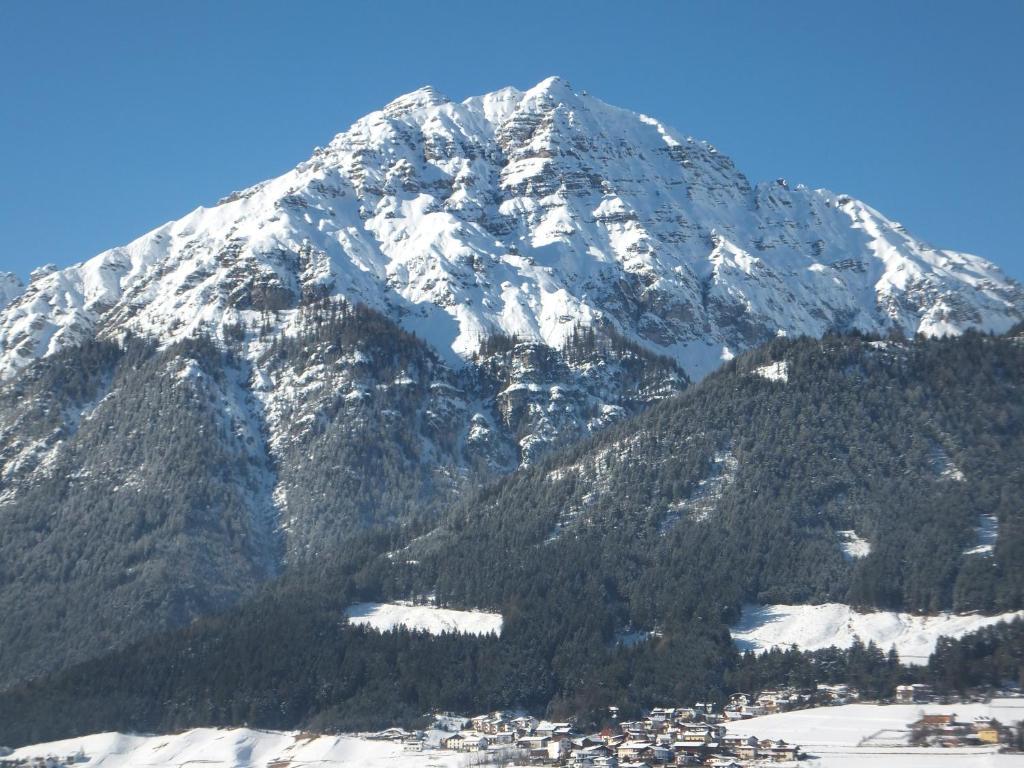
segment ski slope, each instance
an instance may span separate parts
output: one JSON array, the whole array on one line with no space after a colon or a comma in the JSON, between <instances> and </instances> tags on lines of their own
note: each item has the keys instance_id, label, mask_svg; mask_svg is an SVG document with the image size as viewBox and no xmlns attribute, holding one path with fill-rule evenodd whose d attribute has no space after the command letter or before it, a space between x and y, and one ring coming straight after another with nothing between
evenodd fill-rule
<instances>
[{"instance_id":1,"label":"ski slope","mask_svg":"<svg viewBox=\"0 0 1024 768\"><path fill-rule=\"evenodd\" d=\"M827 603L819 605L749 605L744 608L739 622L730 630L734 641L741 650L766 651L772 648L787 648L794 645L803 650L817 650L832 646L847 648L857 636L866 644L872 640L885 651L894 645L903 663L919 665L926 664L940 636L958 638L983 627L1024 616L1024 611L993 616L945 613L932 616L924 616L888 611L861 613L844 604Z\"/></svg>"},{"instance_id":2,"label":"ski slope","mask_svg":"<svg viewBox=\"0 0 1024 768\"><path fill-rule=\"evenodd\" d=\"M453 768L470 764L466 756L442 751L420 752L406 751L400 743L371 740L354 736L334 736L235 729L228 730L200 728L173 735L145 736L105 733L19 748L8 759L54 756L63 759L82 752L86 760L76 764L84 768L180 768L184 766L201 766L205 768L327 768Z\"/></svg>"},{"instance_id":3,"label":"ski slope","mask_svg":"<svg viewBox=\"0 0 1024 768\"><path fill-rule=\"evenodd\" d=\"M503 622L502 615L494 613L449 609L426 605L414 605L406 603L363 603L350 606L345 612L350 624L366 626L382 632L390 631L400 627L416 631L424 631L433 635L452 633L479 635L500 635Z\"/></svg>"}]
</instances>

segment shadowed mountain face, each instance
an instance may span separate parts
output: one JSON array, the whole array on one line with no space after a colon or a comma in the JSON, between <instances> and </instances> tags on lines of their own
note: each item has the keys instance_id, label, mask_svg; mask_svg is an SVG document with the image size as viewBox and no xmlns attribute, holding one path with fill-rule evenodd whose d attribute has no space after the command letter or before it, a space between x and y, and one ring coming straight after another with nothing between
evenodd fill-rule
<instances>
[{"instance_id":1,"label":"shadowed mountain face","mask_svg":"<svg viewBox=\"0 0 1024 768\"><path fill-rule=\"evenodd\" d=\"M903 671L867 640L846 655L827 649L813 660L782 650L758 660L738 658L728 628L745 614L778 615L789 606L821 603L851 636L849 605L930 614L946 609L1000 613L1024 608L1024 348L1021 337L969 335L907 341L866 338L780 339L738 358L690 389L504 477L465 492L440 516L382 534L364 526L331 540L327 509L343 520L355 519L332 496L359 498L359 486L340 479L336 494L312 475L344 476L315 440L307 442L299 471L289 459L277 464L298 521L283 534L287 542L330 542L338 557L308 557L235 608L0 694L0 741L22 743L108 730L169 731L202 724L369 730L397 720L412 723L425 712L529 708L559 718L575 714L606 718L609 704L638 709L669 701L721 700L731 691L759 690L786 680L803 687L840 679L873 696L891 696L894 686L909 679L960 689L982 683L998 686L1021 675L1021 625L986 632L959 650L943 641L933 665ZM501 636L374 631L344 622L345 609L365 602L393 602L430 594L447 608L482 610L502 617ZM869 614L863 620L921 641L923 634L895 615ZM412 498L409 487L376 472L393 497ZM820 611L806 610L806 636L824 627ZM759 612L750 604L777 605Z\"/></svg>"},{"instance_id":2,"label":"shadowed mountain face","mask_svg":"<svg viewBox=\"0 0 1024 768\"><path fill-rule=\"evenodd\" d=\"M0 616L0 685L83 658L129 640L223 610L293 564L335 559L355 534L433 521L439 509L485 478L532 463L549 450L600 430L686 387L687 379L670 358L659 358L621 338L579 329L560 350L504 337L490 338L472 362L450 368L423 342L372 310L326 301L305 306L293 321L296 332L286 337L255 334L248 344L263 347L252 362L202 336L163 346L132 336L120 344L90 340L37 361L0 387Z\"/></svg>"}]
</instances>

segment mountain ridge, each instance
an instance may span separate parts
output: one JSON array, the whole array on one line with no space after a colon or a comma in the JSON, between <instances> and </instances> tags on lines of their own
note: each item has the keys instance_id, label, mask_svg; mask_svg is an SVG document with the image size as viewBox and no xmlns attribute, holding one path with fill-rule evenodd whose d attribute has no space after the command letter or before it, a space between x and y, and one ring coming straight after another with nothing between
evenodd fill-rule
<instances>
[{"instance_id":1,"label":"mountain ridge","mask_svg":"<svg viewBox=\"0 0 1024 768\"><path fill-rule=\"evenodd\" d=\"M291 171L230 195L213 208L202 208L71 268L38 270L0 313L0 375L10 377L31 360L95 336L116 337L128 331L169 342L201 331L222 339L226 325L256 326L272 313L275 332L288 334L297 308L308 300L333 295L372 306L428 340L451 365L467 359L493 333L513 335L558 347L576 324L605 325L658 353L671 356L697 378L734 354L780 334L817 336L834 329L938 335L974 328L1002 332L1024 317L1024 290L995 266L977 256L932 248L859 200L778 180L752 185L726 155L647 116L607 105L555 77L525 91L507 88L454 103L428 85L360 119Z\"/></svg>"}]
</instances>

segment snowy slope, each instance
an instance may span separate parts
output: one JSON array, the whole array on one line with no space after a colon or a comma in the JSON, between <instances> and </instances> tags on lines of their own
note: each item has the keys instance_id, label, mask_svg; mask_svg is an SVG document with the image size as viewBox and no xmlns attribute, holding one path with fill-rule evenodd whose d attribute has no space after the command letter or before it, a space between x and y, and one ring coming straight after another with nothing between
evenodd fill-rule
<instances>
[{"instance_id":1,"label":"snowy slope","mask_svg":"<svg viewBox=\"0 0 1024 768\"><path fill-rule=\"evenodd\" d=\"M477 611L469 611L440 608L430 605L415 605L404 603L361 603L349 607L345 614L351 624L365 626L384 632L400 627L432 634L454 633L478 635L500 635L504 619L500 614Z\"/></svg>"},{"instance_id":2,"label":"snowy slope","mask_svg":"<svg viewBox=\"0 0 1024 768\"><path fill-rule=\"evenodd\" d=\"M995 747L958 748L920 748L908 746L909 725L920 718L922 712L937 714L956 714L958 720L970 722L974 717L988 716L1007 724L1019 722L1024 716L1024 699L997 699L988 704L922 705L890 705L860 704L810 709L753 718L726 724L730 733L783 740L800 745L812 758L800 764L816 768L968 768L1024 766L1024 755L999 755Z\"/></svg>"},{"instance_id":3,"label":"snowy slope","mask_svg":"<svg viewBox=\"0 0 1024 768\"><path fill-rule=\"evenodd\" d=\"M282 768L289 766L351 768L444 768L469 764L466 757L447 752L408 752L398 743L370 740L354 736L325 736L240 729L223 730L202 728L171 735L143 736L107 733L24 747L15 751L10 759L53 756L63 758L83 752L87 760L76 764L89 768L134 768L138 766L165 768L200 765L210 768Z\"/></svg>"},{"instance_id":4,"label":"snowy slope","mask_svg":"<svg viewBox=\"0 0 1024 768\"><path fill-rule=\"evenodd\" d=\"M212 768L327 768L429 768L448 768L477 764L480 757L437 750L421 752L405 751L401 744L348 735L332 736L238 729L224 730L203 728L172 735L144 736L104 733L23 747L14 752L13 759L53 756L64 758L82 753L84 768L135 768L181 768L187 765L203 765ZM1024 765L1024 755L998 755L994 747L947 749L906 747L909 725L923 713L954 713L963 721L983 714L1011 724L1024 718L1024 705L1020 699L1005 699L986 704L950 705L875 705L861 704L805 710L761 717L726 724L730 733L783 740L801 745L810 756L800 764L812 768L983 768L1011 768Z\"/></svg>"},{"instance_id":5,"label":"snowy slope","mask_svg":"<svg viewBox=\"0 0 1024 768\"><path fill-rule=\"evenodd\" d=\"M218 335L236 323L288 333L299 303L326 295L341 295L380 309L429 340L451 360L467 357L496 330L558 346L577 324L609 323L652 349L670 354L699 376L739 350L781 333L818 335L834 327L944 334L975 327L1003 331L1023 316L1024 296L1020 286L980 257L932 248L861 201L779 180L754 186L713 146L678 133L652 118L612 107L552 77L525 92L509 88L455 103L428 87L406 95L360 120L290 172L237 193L69 269L38 269L22 295L0 314L0 374L8 377L31 360L96 334L117 336L129 330L167 340L206 330Z\"/></svg>"},{"instance_id":6,"label":"snowy slope","mask_svg":"<svg viewBox=\"0 0 1024 768\"><path fill-rule=\"evenodd\" d=\"M828 603L819 605L799 605L745 606L739 623L730 629L733 639L742 650L764 651L773 648L787 648L794 645L803 650L816 650L833 646L842 648L849 647L857 636L866 644L872 640L884 651L895 645L902 661L909 664L926 664L940 636L958 638L984 627L1024 615L1024 611L993 616L945 613L933 616L924 616L888 611L861 613L844 604Z\"/></svg>"}]
</instances>

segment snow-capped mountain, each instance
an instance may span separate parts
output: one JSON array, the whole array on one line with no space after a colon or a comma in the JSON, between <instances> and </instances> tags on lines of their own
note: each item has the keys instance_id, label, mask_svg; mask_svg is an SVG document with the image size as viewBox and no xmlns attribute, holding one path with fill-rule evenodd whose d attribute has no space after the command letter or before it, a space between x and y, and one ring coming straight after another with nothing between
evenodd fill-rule
<instances>
[{"instance_id":1,"label":"snow-capped mountain","mask_svg":"<svg viewBox=\"0 0 1024 768\"><path fill-rule=\"evenodd\" d=\"M455 103L428 87L406 95L361 119L294 169L67 269L42 268L0 315L0 374L8 378L31 360L94 336L118 336L128 331L169 341L203 330L225 339L225 328L266 328L277 334L290 332L299 306L310 299L338 295L380 310L431 342L451 363L469 358L496 331L558 347L577 325L606 324L700 376L740 350L778 334L819 335L832 328L946 334L972 327L1003 331L1024 316L1024 290L995 266L979 257L930 247L864 203L849 197L775 181L752 186L725 155L644 115L612 107L551 77L525 92L510 88Z\"/></svg>"}]
</instances>

